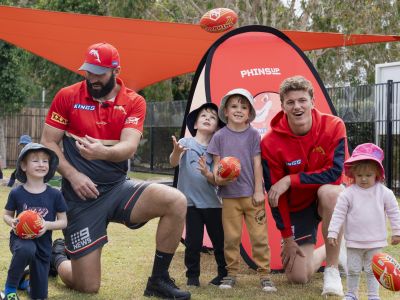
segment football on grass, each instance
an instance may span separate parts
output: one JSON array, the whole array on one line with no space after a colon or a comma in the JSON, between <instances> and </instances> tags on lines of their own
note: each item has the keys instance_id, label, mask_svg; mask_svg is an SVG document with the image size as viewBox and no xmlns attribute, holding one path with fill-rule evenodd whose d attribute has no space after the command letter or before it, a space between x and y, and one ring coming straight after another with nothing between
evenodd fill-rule
<instances>
[{"instance_id":1,"label":"football on grass","mask_svg":"<svg viewBox=\"0 0 400 300\"><path fill-rule=\"evenodd\" d=\"M25 239L32 239L36 237L43 226L43 219L40 214L32 210L25 210L18 215L17 218L19 221L16 227L16 233L20 238Z\"/></svg>"},{"instance_id":2,"label":"football on grass","mask_svg":"<svg viewBox=\"0 0 400 300\"><path fill-rule=\"evenodd\" d=\"M388 254L384 253L376 253L373 257L371 265L373 273L378 281L383 287L392 291L400 291L400 266L398 262L394 258Z\"/></svg>"},{"instance_id":3,"label":"football on grass","mask_svg":"<svg viewBox=\"0 0 400 300\"><path fill-rule=\"evenodd\" d=\"M237 178L240 174L241 169L241 165L239 159L235 157L226 157L222 158L218 164L218 175L223 178L233 179Z\"/></svg>"},{"instance_id":4,"label":"football on grass","mask_svg":"<svg viewBox=\"0 0 400 300\"><path fill-rule=\"evenodd\" d=\"M200 24L201 28L208 32L213 33L220 33L228 30L233 27L236 23L238 18L237 14L232 10L227 8L215 8L205 13L200 20Z\"/></svg>"}]
</instances>

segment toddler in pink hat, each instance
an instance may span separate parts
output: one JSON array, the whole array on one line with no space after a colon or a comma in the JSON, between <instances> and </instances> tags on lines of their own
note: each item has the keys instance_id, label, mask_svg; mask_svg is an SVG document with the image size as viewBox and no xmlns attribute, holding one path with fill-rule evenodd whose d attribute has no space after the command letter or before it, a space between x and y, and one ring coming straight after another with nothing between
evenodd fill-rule
<instances>
[{"instance_id":1,"label":"toddler in pink hat","mask_svg":"<svg viewBox=\"0 0 400 300\"><path fill-rule=\"evenodd\" d=\"M347 292L344 299L351 300L358 299L358 291L360 274L363 268L367 276L368 299L379 299L379 284L372 273L371 262L374 254L381 252L383 247L387 246L386 216L390 220L392 232L391 243L395 245L400 243L400 210L395 196L391 190L384 186L384 169L382 163L384 156L382 149L373 143L365 143L356 147L349 159L344 162L345 174L352 179L353 183L340 194L328 230L328 236L329 244L336 245L339 233L344 224L344 234L347 250Z\"/></svg>"},{"instance_id":2,"label":"toddler in pink hat","mask_svg":"<svg viewBox=\"0 0 400 300\"><path fill-rule=\"evenodd\" d=\"M357 146L354 150L350 158L344 162L345 174L350 178L354 179L354 172L362 166L369 166L377 171L377 175L376 179L379 181L383 181L385 174L382 162L384 158L384 154L382 149L376 145L372 143L365 143Z\"/></svg>"}]
</instances>

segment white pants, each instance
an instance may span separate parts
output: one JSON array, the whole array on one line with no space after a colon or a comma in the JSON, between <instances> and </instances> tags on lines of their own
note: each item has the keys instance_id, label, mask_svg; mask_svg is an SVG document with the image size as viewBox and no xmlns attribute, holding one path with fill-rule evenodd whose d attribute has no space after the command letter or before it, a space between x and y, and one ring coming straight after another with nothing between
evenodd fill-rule
<instances>
[{"instance_id":1,"label":"white pants","mask_svg":"<svg viewBox=\"0 0 400 300\"><path fill-rule=\"evenodd\" d=\"M363 249L353 248L347 248L347 265L348 269L347 280L347 294L351 294L358 297L359 280L361 272L363 268L366 274L368 293L368 299L379 299L379 284L374 275L372 271L371 264L373 256L377 253L381 252L382 248Z\"/></svg>"}]
</instances>

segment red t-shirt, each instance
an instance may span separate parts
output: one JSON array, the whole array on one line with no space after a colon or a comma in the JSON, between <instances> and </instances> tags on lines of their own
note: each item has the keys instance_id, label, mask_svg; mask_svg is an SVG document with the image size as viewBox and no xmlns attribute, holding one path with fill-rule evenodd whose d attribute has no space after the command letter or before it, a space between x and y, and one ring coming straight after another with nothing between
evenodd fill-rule
<instances>
[{"instance_id":1,"label":"red t-shirt","mask_svg":"<svg viewBox=\"0 0 400 300\"><path fill-rule=\"evenodd\" d=\"M117 84L120 85L120 90L114 101L108 101L102 104L94 100L87 91L86 80L62 89L57 93L50 107L45 123L50 126L65 131L63 139L63 152L67 161L79 171L88 176L92 181L98 185L98 189L107 189L109 185L113 185L126 179L126 173L128 169L128 165L127 160L119 162L113 162L101 160L87 160L81 156L75 144L74 136L83 137L86 135L97 139L107 146L111 146L116 144L120 141L121 131L126 128L131 128L142 133L146 110L145 99L132 90L126 88L121 80L117 78ZM75 199L79 199L73 191L68 181L65 180L65 185L63 181L63 191L67 193L65 196L67 200Z\"/></svg>"}]
</instances>

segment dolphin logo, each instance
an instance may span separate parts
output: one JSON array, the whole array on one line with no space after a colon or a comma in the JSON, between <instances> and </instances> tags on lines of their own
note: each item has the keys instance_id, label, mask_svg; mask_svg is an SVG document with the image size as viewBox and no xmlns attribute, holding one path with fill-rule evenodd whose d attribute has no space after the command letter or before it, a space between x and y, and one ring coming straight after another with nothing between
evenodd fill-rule
<instances>
[{"instance_id":1,"label":"dolphin logo","mask_svg":"<svg viewBox=\"0 0 400 300\"><path fill-rule=\"evenodd\" d=\"M94 56L99 63L101 63L101 61L99 55L98 50L94 49L92 49L88 52L90 53L88 54Z\"/></svg>"}]
</instances>

